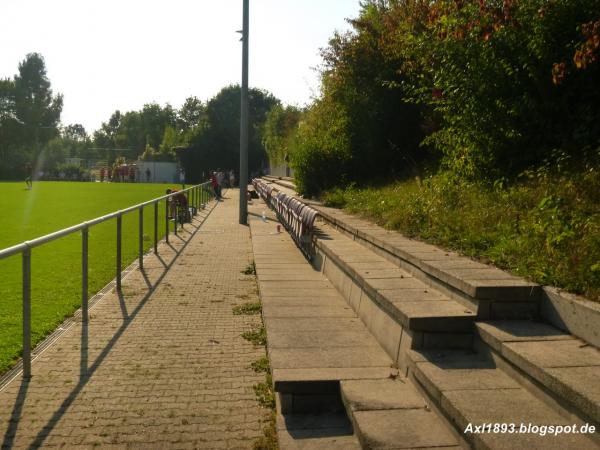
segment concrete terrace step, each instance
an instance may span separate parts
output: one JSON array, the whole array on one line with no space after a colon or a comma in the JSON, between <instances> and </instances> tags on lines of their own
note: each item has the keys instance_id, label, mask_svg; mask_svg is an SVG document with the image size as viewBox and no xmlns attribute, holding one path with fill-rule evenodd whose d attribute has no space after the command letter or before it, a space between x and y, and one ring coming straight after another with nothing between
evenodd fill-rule
<instances>
[{"instance_id":1,"label":"concrete terrace step","mask_svg":"<svg viewBox=\"0 0 600 450\"><path fill-rule=\"evenodd\" d=\"M448 293L460 296L478 307L480 316L501 318L517 314L524 317L530 317L535 314L541 291L540 286L493 267L474 261L467 257L461 256L454 252L446 251L432 245L405 237L399 233L387 230L377 225L346 213L338 209L313 204L325 221L359 242L369 247L428 283L434 283L448 289Z\"/></svg>"},{"instance_id":2,"label":"concrete terrace step","mask_svg":"<svg viewBox=\"0 0 600 450\"><path fill-rule=\"evenodd\" d=\"M341 271L336 272L326 265L324 269L325 275L330 277L335 285L340 286L343 293L354 284L394 320L407 329L417 331L450 332L470 332L475 316L474 312L428 286L407 272L325 224L318 228L316 246L328 258L334 261ZM357 299L348 294L351 304L363 320L369 320L363 315L370 306L368 302L362 302L362 297ZM349 281L343 279L349 277Z\"/></svg>"},{"instance_id":3,"label":"concrete terrace step","mask_svg":"<svg viewBox=\"0 0 600 450\"><path fill-rule=\"evenodd\" d=\"M277 233L275 216L268 209L266 222L260 219L265 206L262 202L254 202L249 208L252 213L249 217L257 278L263 310L263 319L267 334L267 347L279 412L277 428L282 449L293 448L313 449L328 448L358 448L358 444L346 417L347 427L340 423L346 418L339 391L339 380L385 378L396 372L390 359L331 283L306 260L287 233ZM326 423L317 421L318 417L327 417Z\"/></svg>"},{"instance_id":4,"label":"concrete terrace step","mask_svg":"<svg viewBox=\"0 0 600 450\"><path fill-rule=\"evenodd\" d=\"M288 177L282 177L266 176L262 177L267 181L269 182L277 185L283 187L293 190L295 194L295 191L296 187L294 182L292 178Z\"/></svg>"},{"instance_id":5,"label":"concrete terrace step","mask_svg":"<svg viewBox=\"0 0 600 450\"><path fill-rule=\"evenodd\" d=\"M471 351L412 351L408 353L411 378L420 384L435 403L473 448L480 449L593 449L598 448L597 443L589 436L581 434L555 434L513 433L473 433L465 432L469 424L476 426L487 424L514 424L519 431L521 424L541 426L545 425L580 426L583 422L572 417L567 412L548 405L517 383L512 377L496 366L494 360L486 355L475 353Z\"/></svg>"},{"instance_id":6,"label":"concrete terrace step","mask_svg":"<svg viewBox=\"0 0 600 450\"><path fill-rule=\"evenodd\" d=\"M600 350L572 336L544 323L524 321L477 322L476 327L479 337L488 345L505 359L546 388L551 394L584 414L596 423L600 423Z\"/></svg>"},{"instance_id":7,"label":"concrete terrace step","mask_svg":"<svg viewBox=\"0 0 600 450\"><path fill-rule=\"evenodd\" d=\"M354 434L352 426L347 417L329 413L304 415L284 415L278 412L276 422L279 441L279 448L286 450L359 450L361 447L357 438Z\"/></svg>"},{"instance_id":8,"label":"concrete terrace step","mask_svg":"<svg viewBox=\"0 0 600 450\"><path fill-rule=\"evenodd\" d=\"M340 387L343 401L354 425L354 429L364 449L421 449L425 448L460 449L459 441L445 422L430 409L426 402L409 380L402 378L394 379L342 381Z\"/></svg>"}]
</instances>

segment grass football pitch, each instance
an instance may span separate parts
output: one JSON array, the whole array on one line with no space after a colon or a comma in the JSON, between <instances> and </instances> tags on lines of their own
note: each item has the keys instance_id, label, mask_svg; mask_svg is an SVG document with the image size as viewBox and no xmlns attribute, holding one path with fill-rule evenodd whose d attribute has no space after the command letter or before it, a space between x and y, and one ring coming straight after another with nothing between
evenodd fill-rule
<instances>
[{"instance_id":1,"label":"grass football pitch","mask_svg":"<svg viewBox=\"0 0 600 450\"><path fill-rule=\"evenodd\" d=\"M0 183L0 250L115 211L164 195L167 186L158 184L47 182L35 182L32 190L26 190L24 183L7 183ZM32 249L32 345L38 342L81 306L81 233L74 234ZM0 260L0 374L10 368L22 353L22 281L21 268L22 260L20 254ZM89 232L89 292L91 297L115 277L116 233L116 220L113 219L91 228ZM134 211L124 216L122 226L122 243L123 269L136 258L138 246L138 213ZM146 251L153 245L153 207L144 210L144 244ZM164 201L159 207L159 238L164 236Z\"/></svg>"}]
</instances>

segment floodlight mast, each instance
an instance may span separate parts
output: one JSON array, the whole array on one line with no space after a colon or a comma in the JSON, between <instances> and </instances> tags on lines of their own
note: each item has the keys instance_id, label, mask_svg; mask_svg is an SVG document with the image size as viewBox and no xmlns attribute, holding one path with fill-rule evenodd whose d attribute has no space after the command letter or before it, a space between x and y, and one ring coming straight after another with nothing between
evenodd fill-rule
<instances>
[{"instance_id":1,"label":"floodlight mast","mask_svg":"<svg viewBox=\"0 0 600 450\"><path fill-rule=\"evenodd\" d=\"M241 97L240 145L240 158L239 197L240 201L239 208L239 224L247 225L247 196L248 174L248 78L248 64L249 42L249 0L243 0L243 20L242 41L243 45L242 58L242 74Z\"/></svg>"}]
</instances>

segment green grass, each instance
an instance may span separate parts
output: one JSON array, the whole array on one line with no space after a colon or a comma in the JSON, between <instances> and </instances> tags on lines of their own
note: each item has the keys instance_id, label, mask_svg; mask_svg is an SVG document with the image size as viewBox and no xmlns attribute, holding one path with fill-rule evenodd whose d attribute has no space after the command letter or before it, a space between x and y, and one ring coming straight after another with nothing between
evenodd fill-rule
<instances>
[{"instance_id":1,"label":"green grass","mask_svg":"<svg viewBox=\"0 0 600 450\"><path fill-rule=\"evenodd\" d=\"M109 213L163 195L167 187L156 184L126 184L55 182L36 182L31 191L24 190L24 183L0 183L0 249L8 247ZM81 234L77 233L32 250L32 340L36 344L81 305ZM22 326L21 285L21 257L17 255L0 261L0 374L12 366L21 353ZM89 291L91 296L115 277L116 231L116 221L112 220L89 229ZM123 217L123 268L136 258L138 245L138 213L134 212ZM146 250L153 244L153 207L144 213L144 246ZM159 210L159 237L164 236L164 203Z\"/></svg>"},{"instance_id":2,"label":"green grass","mask_svg":"<svg viewBox=\"0 0 600 450\"><path fill-rule=\"evenodd\" d=\"M267 341L266 329L262 325L261 327L253 330L242 333L243 338L257 346L262 346L266 345Z\"/></svg>"},{"instance_id":3,"label":"green grass","mask_svg":"<svg viewBox=\"0 0 600 450\"><path fill-rule=\"evenodd\" d=\"M262 307L260 302L249 302L233 307L232 311L234 315L252 315L261 313Z\"/></svg>"},{"instance_id":4,"label":"green grass","mask_svg":"<svg viewBox=\"0 0 600 450\"><path fill-rule=\"evenodd\" d=\"M412 180L374 187L352 187L331 190L323 197L330 206L342 207L350 212L364 216L386 227L420 239L476 257L544 285L551 285L586 296L592 300L600 300L600 170L592 166L569 172L556 173L556 169L542 168L525 175L517 182L507 186L502 180L491 186L457 180L445 173L426 178L423 182Z\"/></svg>"}]
</instances>

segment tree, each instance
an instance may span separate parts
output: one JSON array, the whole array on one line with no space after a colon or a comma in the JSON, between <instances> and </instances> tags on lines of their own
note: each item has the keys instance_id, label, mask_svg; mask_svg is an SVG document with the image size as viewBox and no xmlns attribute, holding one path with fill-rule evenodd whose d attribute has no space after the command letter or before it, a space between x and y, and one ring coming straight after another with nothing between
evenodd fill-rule
<instances>
[{"instance_id":1,"label":"tree","mask_svg":"<svg viewBox=\"0 0 600 450\"><path fill-rule=\"evenodd\" d=\"M47 76L43 57L35 52L27 55L19 65L17 74L11 79L0 79L0 178L13 178L22 176L25 165L30 164L38 159L41 150L48 141L58 135L58 127L63 102L61 94L53 95L50 82Z\"/></svg>"},{"instance_id":2,"label":"tree","mask_svg":"<svg viewBox=\"0 0 600 450\"><path fill-rule=\"evenodd\" d=\"M58 134L58 127L63 104L63 98L61 94L53 95L50 82L47 76L43 57L37 53L32 53L27 55L24 61L19 64L19 74L14 77L15 93L15 110L18 121L23 125L22 142L33 147L34 152L39 151L38 146L47 142Z\"/></svg>"},{"instance_id":3,"label":"tree","mask_svg":"<svg viewBox=\"0 0 600 450\"><path fill-rule=\"evenodd\" d=\"M206 117L204 123L196 127L190 137L188 148L179 153L181 159L187 174L191 177L199 177L203 171L206 175L211 170L218 168L239 171L240 117L241 91L239 85L232 85L222 89L216 96L209 100L206 109ZM249 172L257 171L266 164L266 155L262 139L263 124L269 110L280 102L273 95L265 91L253 88L249 92L249 116L250 120L248 162Z\"/></svg>"},{"instance_id":4,"label":"tree","mask_svg":"<svg viewBox=\"0 0 600 450\"><path fill-rule=\"evenodd\" d=\"M62 133L63 137L76 141L82 142L87 140L88 136L86 131L82 124L71 124L64 128Z\"/></svg>"},{"instance_id":5,"label":"tree","mask_svg":"<svg viewBox=\"0 0 600 450\"><path fill-rule=\"evenodd\" d=\"M271 166L283 164L293 150L294 143L293 142L301 117L301 111L297 107L289 106L275 105L269 112L266 117L263 132L263 143Z\"/></svg>"},{"instance_id":6,"label":"tree","mask_svg":"<svg viewBox=\"0 0 600 450\"><path fill-rule=\"evenodd\" d=\"M187 98L177 114L178 124L181 130L186 131L191 129L200 125L201 121L206 118L206 107L195 95Z\"/></svg>"},{"instance_id":7,"label":"tree","mask_svg":"<svg viewBox=\"0 0 600 450\"><path fill-rule=\"evenodd\" d=\"M24 163L24 158L17 152L21 131L21 125L16 119L15 88L14 81L10 79L0 79L0 179L5 179L15 177L15 168L23 167Z\"/></svg>"}]
</instances>

